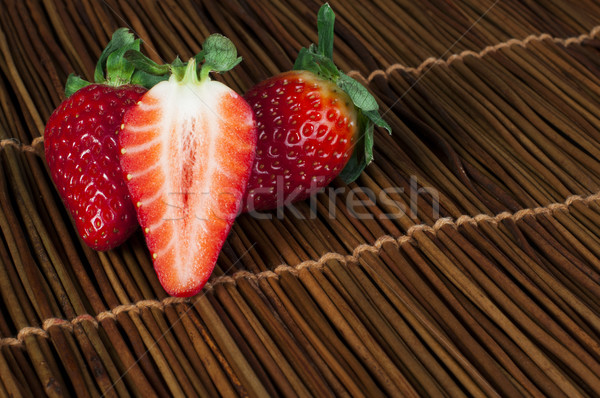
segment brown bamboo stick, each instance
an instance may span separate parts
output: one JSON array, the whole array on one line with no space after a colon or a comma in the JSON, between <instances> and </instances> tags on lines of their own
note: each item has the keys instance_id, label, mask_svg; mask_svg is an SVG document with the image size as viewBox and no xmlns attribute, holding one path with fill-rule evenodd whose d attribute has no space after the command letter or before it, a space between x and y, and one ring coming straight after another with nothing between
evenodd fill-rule
<instances>
[{"instance_id":1,"label":"brown bamboo stick","mask_svg":"<svg viewBox=\"0 0 600 398\"><path fill-rule=\"evenodd\" d=\"M499 310L481 289L473 284L466 275L453 268L452 264L443 252L438 251L435 246L423 232L417 232L417 238L425 253L434 261L438 262L442 272L454 283L472 300L500 324L503 328L522 348L559 386L564 392L570 396L581 396L581 393L576 385L571 382L564 373L557 365L552 363L550 359L516 327L503 312Z\"/></svg>"},{"instance_id":2,"label":"brown bamboo stick","mask_svg":"<svg viewBox=\"0 0 600 398\"><path fill-rule=\"evenodd\" d=\"M375 332L380 335L379 343L389 354L395 353L394 360L396 364L401 363L405 366L401 368L404 374L413 375L410 379L411 384L417 388L420 395L438 396L443 394L436 380L431 377L428 372L411 351L411 346L404 342L400 335L387 323L382 315L385 307L382 300L379 308L371 304L365 295L370 290L366 289L363 292L346 271L345 268L335 261L330 261L326 270L331 266L331 270L348 290L348 294L353 298L357 305L361 307L362 313L369 317L372 324L370 332L375 335ZM453 389L454 394L460 395L457 389ZM355 308L353 312L358 312ZM363 323L367 324L362 318Z\"/></svg>"},{"instance_id":3,"label":"brown bamboo stick","mask_svg":"<svg viewBox=\"0 0 600 398\"><path fill-rule=\"evenodd\" d=\"M165 305L164 310L166 318L166 322L160 322L161 331L171 327L174 334L174 342L180 345L181 349L175 355L178 357L184 354L190 365L186 367L186 375L199 395L215 395L217 392L204 367L200 358L195 350L188 350L193 344L190 337L186 331L182 322L181 316L177 312L176 307L189 308L178 304L174 306L169 305Z\"/></svg>"},{"instance_id":4,"label":"brown bamboo stick","mask_svg":"<svg viewBox=\"0 0 600 398\"><path fill-rule=\"evenodd\" d=\"M128 316L135 325L143 341L146 348L142 355L151 355L172 395L178 397L185 397L184 391L164 356L163 352L148 330L145 326L137 313L129 313Z\"/></svg>"},{"instance_id":5,"label":"brown bamboo stick","mask_svg":"<svg viewBox=\"0 0 600 398\"><path fill-rule=\"evenodd\" d=\"M519 289L510 283L508 278L491 265L491 262L475 250L471 250L467 241L458 234L451 227L447 226L437 235L446 247L454 247L453 253L458 256L459 261L469 267L469 272L481 285L490 296L495 298L508 314L520 308L524 311L512 317L520 322L522 328L526 330L539 341L541 345L549 345L545 347L558 357L565 356L563 360L570 365L573 369L581 372L581 376L591 387L595 384L594 375L598 370L599 364L590 356L589 352L580 346L558 325L538 307ZM473 266L475 262L483 269L490 279L485 279L482 272ZM531 323L530 317L536 319L543 328L538 329L535 323ZM464 253L469 252L468 256L472 258L472 262L458 250L459 246ZM549 333L553 334L557 340L551 343L552 337ZM492 279L498 287L491 285ZM526 315L525 310L530 316Z\"/></svg>"},{"instance_id":6,"label":"brown bamboo stick","mask_svg":"<svg viewBox=\"0 0 600 398\"><path fill-rule=\"evenodd\" d=\"M5 358L4 354L0 350L0 377L2 384L6 389L6 396L23 397L22 391L23 393L28 390L22 386L11 370L8 363Z\"/></svg>"},{"instance_id":7,"label":"brown bamboo stick","mask_svg":"<svg viewBox=\"0 0 600 398\"><path fill-rule=\"evenodd\" d=\"M194 307L196 308L211 330L214 337L223 351L224 355L228 357L228 360L236 371L248 393L251 396L264 396L265 392L264 388L239 351L237 347L217 317L206 298L200 297L195 303Z\"/></svg>"},{"instance_id":8,"label":"brown bamboo stick","mask_svg":"<svg viewBox=\"0 0 600 398\"><path fill-rule=\"evenodd\" d=\"M19 388L22 394L28 396L26 395L44 394L44 391L37 378L34 371L26 361L21 348L14 349L6 348L2 350L2 351L10 367L15 374L19 384Z\"/></svg>"},{"instance_id":9,"label":"brown bamboo stick","mask_svg":"<svg viewBox=\"0 0 600 398\"><path fill-rule=\"evenodd\" d=\"M369 259L368 263L363 262L365 270L373 279L386 296L403 315L435 354L472 395L483 393L482 388L489 395L497 395L495 391L452 341L448 331L443 330L440 322L450 323L456 331L452 332L462 337L467 336L461 329L461 325L440 309L445 307L435 296L430 294L427 289L412 289L413 298L407 293L412 285L421 287L416 279L403 278L401 272L399 273L398 265L392 267L393 271L406 287L399 284L394 277L389 276L390 270L378 266L378 262L370 255L364 255L364 258ZM403 264L404 262L397 258L397 248L388 245L384 248L386 253L390 253L394 261L388 261L387 264ZM418 258L410 242L404 242L402 247L414 262ZM471 341L469 348L481 354L483 352ZM426 310L430 305L434 305L441 311L437 314L433 311ZM478 360L484 360L485 354L479 355Z\"/></svg>"},{"instance_id":10,"label":"brown bamboo stick","mask_svg":"<svg viewBox=\"0 0 600 398\"><path fill-rule=\"evenodd\" d=\"M356 381L361 383L363 389L368 395L383 396L382 391L373 378L350 350L343 343L337 336L318 307L299 280L293 276L287 271L278 272L282 288L281 292L285 291L289 296L289 300L297 307L302 317L307 317L306 321L314 332L332 352L332 353L339 361L343 361L345 368L350 369L356 376ZM290 306L286 308L290 311Z\"/></svg>"},{"instance_id":11,"label":"brown bamboo stick","mask_svg":"<svg viewBox=\"0 0 600 398\"><path fill-rule=\"evenodd\" d=\"M214 290L207 296L215 311L231 335L232 339L234 340L250 366L254 371L257 377L271 396L275 394L276 388L267 375L265 368L261 363L255 353L242 335L235 326L231 318L215 297Z\"/></svg>"},{"instance_id":12,"label":"brown bamboo stick","mask_svg":"<svg viewBox=\"0 0 600 398\"><path fill-rule=\"evenodd\" d=\"M318 368L320 372L327 381L334 393L338 396L354 396L357 394L362 393L355 381L348 372L332 355L320 339L300 315L298 311L281 290L279 285L274 277L269 278L259 278L258 282L262 292L268 297L270 304L274 306L277 313L298 342Z\"/></svg>"},{"instance_id":13,"label":"brown bamboo stick","mask_svg":"<svg viewBox=\"0 0 600 398\"><path fill-rule=\"evenodd\" d=\"M229 314L244 338L253 349L262 364L265 368L273 382L283 394L291 396L298 395L294 390L293 384L297 388L304 389L297 376L279 350L270 339L270 338L256 318L251 315L245 315L244 312L251 314L251 310L243 311L235 306L247 306L247 304L240 300L236 300L232 297L240 296L236 289L226 289L229 284L224 286L220 285L215 287L215 297L217 297ZM282 367L277 365L283 363ZM274 393L271 389L269 393Z\"/></svg>"},{"instance_id":14,"label":"brown bamboo stick","mask_svg":"<svg viewBox=\"0 0 600 398\"><path fill-rule=\"evenodd\" d=\"M317 273L311 273L305 269L300 271L299 277L315 298L327 315L336 325L339 331L357 351L362 359L374 372L385 390L392 395L397 393L408 396L416 396L417 394L381 349L373 340L357 319L349 311L329 286L327 282ZM317 288L317 283L326 290L324 291Z\"/></svg>"},{"instance_id":15,"label":"brown bamboo stick","mask_svg":"<svg viewBox=\"0 0 600 398\"><path fill-rule=\"evenodd\" d=\"M213 385L215 390L222 395L227 396L231 396L235 395L235 391L225 373L219 365L218 361L207 343L203 338L202 334L198 331L197 326L200 324L194 320L196 319L190 315L187 307L179 306L178 313L181 320L189 336L195 350L202 361L205 369L210 378L210 383L204 383L208 386Z\"/></svg>"}]
</instances>

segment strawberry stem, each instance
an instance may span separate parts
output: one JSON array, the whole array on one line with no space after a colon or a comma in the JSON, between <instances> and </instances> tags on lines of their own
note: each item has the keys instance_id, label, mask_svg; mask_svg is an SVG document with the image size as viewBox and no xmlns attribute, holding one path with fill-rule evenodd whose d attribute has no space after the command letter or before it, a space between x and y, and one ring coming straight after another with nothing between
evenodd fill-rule
<instances>
[{"instance_id":1,"label":"strawberry stem","mask_svg":"<svg viewBox=\"0 0 600 398\"><path fill-rule=\"evenodd\" d=\"M199 83L199 81L204 81L204 78L198 79L198 76L196 63L196 59L192 57L188 62L183 77L180 81L180 83L185 84L194 85ZM202 72L204 69L202 67Z\"/></svg>"},{"instance_id":2,"label":"strawberry stem","mask_svg":"<svg viewBox=\"0 0 600 398\"><path fill-rule=\"evenodd\" d=\"M210 65L206 63L204 63L200 71L200 82L204 82L207 78L208 79L210 78L208 77L211 71L213 71L213 67Z\"/></svg>"},{"instance_id":3,"label":"strawberry stem","mask_svg":"<svg viewBox=\"0 0 600 398\"><path fill-rule=\"evenodd\" d=\"M318 39L318 50L320 54L329 59L333 60L334 36L334 30L335 14L327 2L320 9L317 17Z\"/></svg>"}]
</instances>

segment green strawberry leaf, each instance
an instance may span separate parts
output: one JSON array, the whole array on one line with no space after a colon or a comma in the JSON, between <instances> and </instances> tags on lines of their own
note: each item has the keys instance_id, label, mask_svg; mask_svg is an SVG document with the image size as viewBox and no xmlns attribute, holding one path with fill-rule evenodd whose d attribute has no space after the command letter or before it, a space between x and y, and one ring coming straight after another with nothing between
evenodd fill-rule
<instances>
[{"instance_id":1,"label":"green strawberry leaf","mask_svg":"<svg viewBox=\"0 0 600 398\"><path fill-rule=\"evenodd\" d=\"M387 130L390 135L392 131L392 130L388 123L380 116L378 110L369 111L365 111L363 110L364 115L371 120L374 124Z\"/></svg>"},{"instance_id":2,"label":"green strawberry leaf","mask_svg":"<svg viewBox=\"0 0 600 398\"><path fill-rule=\"evenodd\" d=\"M237 50L233 42L224 36L219 34L212 34L207 38L203 44L204 65L201 70L201 79L205 78L212 70L220 73L228 71L232 69L242 61L242 58L237 56Z\"/></svg>"},{"instance_id":3,"label":"green strawberry leaf","mask_svg":"<svg viewBox=\"0 0 600 398\"><path fill-rule=\"evenodd\" d=\"M377 102L375 99L364 86L354 79L344 74L340 74L336 84L349 95L356 107L365 111L377 111L379 107Z\"/></svg>"},{"instance_id":4,"label":"green strawberry leaf","mask_svg":"<svg viewBox=\"0 0 600 398\"><path fill-rule=\"evenodd\" d=\"M374 131L374 123L360 111L359 118L359 128L360 136L356 144L353 152L347 164L340 174L340 176L345 183L350 183L356 180L367 166L373 161Z\"/></svg>"},{"instance_id":5,"label":"green strawberry leaf","mask_svg":"<svg viewBox=\"0 0 600 398\"><path fill-rule=\"evenodd\" d=\"M309 71L319 76L320 69L312 53L306 48L302 48L299 52L296 60L293 67L294 70L304 70Z\"/></svg>"},{"instance_id":6,"label":"green strawberry leaf","mask_svg":"<svg viewBox=\"0 0 600 398\"><path fill-rule=\"evenodd\" d=\"M65 94L67 98L73 94L80 89L87 86L91 84L91 83L83 79L82 78L71 73L68 77L65 88Z\"/></svg>"},{"instance_id":7,"label":"green strawberry leaf","mask_svg":"<svg viewBox=\"0 0 600 398\"><path fill-rule=\"evenodd\" d=\"M109 55L106 61L106 83L112 85L117 86L130 83L133 74L135 70L135 65L127 61L124 55L126 52L131 50L139 52L140 46L140 40L135 40L134 42L124 45Z\"/></svg>"},{"instance_id":8,"label":"green strawberry leaf","mask_svg":"<svg viewBox=\"0 0 600 398\"><path fill-rule=\"evenodd\" d=\"M344 183L348 184L356 180L365 169L366 165L364 158L361 158L361 151L354 151L343 170L340 172L339 176Z\"/></svg>"},{"instance_id":9,"label":"green strawberry leaf","mask_svg":"<svg viewBox=\"0 0 600 398\"><path fill-rule=\"evenodd\" d=\"M293 68L295 70L306 70L316 74L321 77L336 82L341 73L331 58L333 57L334 27L335 15L330 6L326 3L320 8L317 19L318 37L318 45L312 44L307 48L302 48L299 53Z\"/></svg>"},{"instance_id":10,"label":"green strawberry leaf","mask_svg":"<svg viewBox=\"0 0 600 398\"><path fill-rule=\"evenodd\" d=\"M340 178L347 184L356 180L360 175L368 164L372 161L373 157L372 151L373 145L373 124L370 120L359 113L358 121L359 125L358 131L360 135L356 143L352 154L348 162L340 174Z\"/></svg>"},{"instance_id":11,"label":"green strawberry leaf","mask_svg":"<svg viewBox=\"0 0 600 398\"><path fill-rule=\"evenodd\" d=\"M97 83L105 83L108 77L107 75L105 78L105 74L107 61L110 55L122 48L127 47L137 42L137 50L139 50L139 40L135 39L133 34L126 28L118 28L113 34L111 39L102 53L97 63L94 75L94 81ZM113 64L116 62L113 58Z\"/></svg>"},{"instance_id":12,"label":"green strawberry leaf","mask_svg":"<svg viewBox=\"0 0 600 398\"><path fill-rule=\"evenodd\" d=\"M126 84L136 84L149 89L158 83L167 80L172 75L183 78L188 63L182 62L178 57L170 64L158 64L140 52L141 39L135 39L133 34L126 28L121 28L116 30L100 57L94 71L94 79L96 83L118 86ZM229 40L219 35L214 35L206 40L211 54L211 62L217 66L211 65L212 69L218 71L237 65L242 58L237 58L237 52ZM64 92L69 96L90 83L74 75L69 75ZM193 58L198 66L204 61L206 51L204 49Z\"/></svg>"},{"instance_id":13,"label":"green strawberry leaf","mask_svg":"<svg viewBox=\"0 0 600 398\"><path fill-rule=\"evenodd\" d=\"M302 48L299 53L294 65L293 70L304 70L309 71L325 79L333 81L337 81L337 80L341 73L333 61L329 58L319 53L315 45L311 44L310 48Z\"/></svg>"},{"instance_id":14,"label":"green strawberry leaf","mask_svg":"<svg viewBox=\"0 0 600 398\"><path fill-rule=\"evenodd\" d=\"M139 51L129 49L124 53L124 57L126 61L133 65L137 71L142 71L148 74L158 76L164 75L169 73L170 71L169 65L160 65L153 61L148 57L143 54Z\"/></svg>"},{"instance_id":15,"label":"green strawberry leaf","mask_svg":"<svg viewBox=\"0 0 600 398\"><path fill-rule=\"evenodd\" d=\"M137 70L133 75L131 80L131 84L139 85L148 89L152 88L154 86L162 81L168 80L170 75L168 73L161 75L156 75L150 74L142 70Z\"/></svg>"},{"instance_id":16,"label":"green strawberry leaf","mask_svg":"<svg viewBox=\"0 0 600 398\"><path fill-rule=\"evenodd\" d=\"M312 54L315 61L319 67L319 75L324 78L332 81L336 82L339 77L341 73L333 61L333 60L318 53L314 52ZM309 51L314 51L317 49L313 49L313 45L309 49Z\"/></svg>"},{"instance_id":17,"label":"green strawberry leaf","mask_svg":"<svg viewBox=\"0 0 600 398\"><path fill-rule=\"evenodd\" d=\"M372 162L374 158L373 154L374 138L374 126L372 122L368 120L365 125L364 142L365 142L364 151L365 167Z\"/></svg>"},{"instance_id":18,"label":"green strawberry leaf","mask_svg":"<svg viewBox=\"0 0 600 398\"><path fill-rule=\"evenodd\" d=\"M117 86L130 83L135 67L128 62L124 57L124 53L129 50L135 50L139 52L140 43L139 39L135 39L133 34L126 28L120 28L115 31L111 39L101 54L94 71L94 83L107 84ZM65 89L65 93L67 97L71 96L75 92L91 83L86 81L79 77L72 74L67 79Z\"/></svg>"},{"instance_id":19,"label":"green strawberry leaf","mask_svg":"<svg viewBox=\"0 0 600 398\"><path fill-rule=\"evenodd\" d=\"M184 63L179 57L180 56L176 56L176 58L169 65L171 70L171 74L179 81L182 79L185 73L187 66L188 63Z\"/></svg>"}]
</instances>

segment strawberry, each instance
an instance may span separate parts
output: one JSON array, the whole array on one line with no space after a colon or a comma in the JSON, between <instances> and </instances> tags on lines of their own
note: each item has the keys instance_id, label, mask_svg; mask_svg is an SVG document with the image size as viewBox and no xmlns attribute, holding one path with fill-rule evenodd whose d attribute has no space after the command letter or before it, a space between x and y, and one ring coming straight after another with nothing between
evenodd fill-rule
<instances>
[{"instance_id":1,"label":"strawberry","mask_svg":"<svg viewBox=\"0 0 600 398\"><path fill-rule=\"evenodd\" d=\"M53 113L47 123L44 135L45 154L51 176L66 207L73 218L78 232L85 243L94 249L103 251L116 247L125 241L137 227L136 215L123 179L118 157L117 133L126 109L135 103L147 91L143 86L130 84L134 77L134 68L122 59L125 51L139 48L139 40L134 40L133 35L125 29L118 29L100 57L96 68L94 85L73 75L69 76L66 87L67 97Z\"/></svg>"},{"instance_id":2,"label":"strawberry","mask_svg":"<svg viewBox=\"0 0 600 398\"><path fill-rule=\"evenodd\" d=\"M223 36L212 35L206 39L200 56L192 59L185 65L178 61L171 65L172 74L168 81L159 83L147 92L138 103L127 111L119 137L121 164L153 262L155 270L164 289L173 296L190 296L196 294L204 285L211 274L222 246L238 213L255 155L256 139L255 121L252 110L243 98L225 85L209 78L209 71L225 72L240 62L233 44ZM199 78L195 61L204 58Z\"/></svg>"},{"instance_id":3,"label":"strawberry","mask_svg":"<svg viewBox=\"0 0 600 398\"><path fill-rule=\"evenodd\" d=\"M258 133L256 157L244 202L244 211L273 209L306 198L328 184L339 174L346 183L353 181L372 160L373 134L374 124L392 131L379 115L377 102L361 84L339 71L332 59L334 13L326 3L320 10L318 17L319 45L301 49L293 70L273 76L251 88L244 96L256 114Z\"/></svg>"}]
</instances>

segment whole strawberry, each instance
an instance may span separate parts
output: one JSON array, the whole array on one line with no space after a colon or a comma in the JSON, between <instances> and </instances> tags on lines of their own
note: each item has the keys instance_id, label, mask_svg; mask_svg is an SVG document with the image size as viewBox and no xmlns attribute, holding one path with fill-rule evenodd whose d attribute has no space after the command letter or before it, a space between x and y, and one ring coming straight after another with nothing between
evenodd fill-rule
<instances>
[{"instance_id":1,"label":"whole strawberry","mask_svg":"<svg viewBox=\"0 0 600 398\"><path fill-rule=\"evenodd\" d=\"M301 49L293 71L285 72L267 79L250 89L245 96L255 113L258 132L257 152L244 203L244 211L273 209L306 198L328 184L339 174L345 182L352 182L372 160L373 134L374 124L383 127L390 131L390 127L380 117L376 100L361 84L338 70L332 59L334 13L326 3L320 10L318 17L319 45Z\"/></svg>"},{"instance_id":2,"label":"whole strawberry","mask_svg":"<svg viewBox=\"0 0 600 398\"><path fill-rule=\"evenodd\" d=\"M139 49L139 42L125 29L119 29L115 34L100 58L95 73L96 84L91 84L71 75L67 82L66 93L68 97L53 113L47 123L44 136L45 153L51 176L66 207L73 218L77 229L84 242L94 249L103 251L116 247L125 241L137 227L136 214L123 178L118 156L118 134L125 111L139 99L146 90L143 86L129 84L134 77L135 69L122 58L127 49Z\"/></svg>"}]
</instances>

